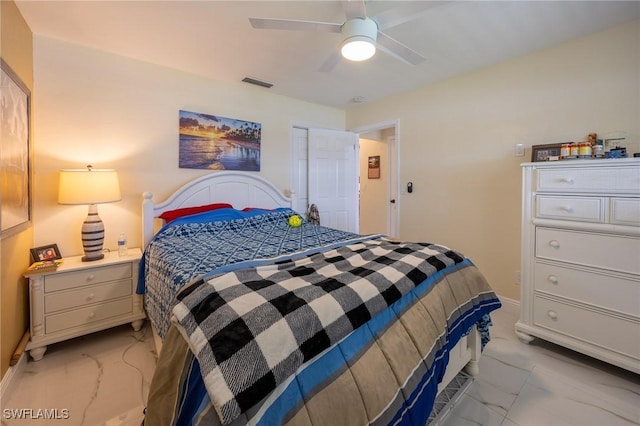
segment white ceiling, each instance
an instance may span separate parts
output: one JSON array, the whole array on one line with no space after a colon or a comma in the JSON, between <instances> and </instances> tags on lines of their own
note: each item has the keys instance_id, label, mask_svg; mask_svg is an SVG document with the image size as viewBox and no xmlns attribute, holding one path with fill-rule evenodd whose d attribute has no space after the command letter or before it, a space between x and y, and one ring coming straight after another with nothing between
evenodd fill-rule
<instances>
[{"instance_id":1,"label":"white ceiling","mask_svg":"<svg viewBox=\"0 0 640 426\"><path fill-rule=\"evenodd\" d=\"M409 21L389 29L385 33L423 55L427 60L418 65L409 65L379 50L371 60L361 63L341 60L330 73L318 70L327 58L340 47L341 35L336 33L318 33L252 29L248 17L281 18L342 23L346 17L340 1L186 1L182 0L164 1L54 1L16 0L18 7L33 33L185 71L220 81L238 82L247 76L274 84L269 91L315 103L344 108L357 104L352 99L359 97L368 102L500 62L635 19L640 16L640 1L468 1L428 2L424 11L412 14ZM368 16L374 16L391 8L404 7L413 2L371 0L366 2Z\"/></svg>"}]
</instances>

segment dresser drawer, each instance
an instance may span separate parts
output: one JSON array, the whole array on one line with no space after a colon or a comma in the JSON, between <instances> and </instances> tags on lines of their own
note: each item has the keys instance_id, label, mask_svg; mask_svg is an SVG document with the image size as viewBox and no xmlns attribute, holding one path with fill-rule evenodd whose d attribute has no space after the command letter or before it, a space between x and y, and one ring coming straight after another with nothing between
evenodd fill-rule
<instances>
[{"instance_id":1,"label":"dresser drawer","mask_svg":"<svg viewBox=\"0 0 640 426\"><path fill-rule=\"evenodd\" d=\"M624 354L640 360L640 322L627 320L540 297L535 297L534 302L534 324L595 345L604 348Z\"/></svg>"},{"instance_id":2,"label":"dresser drawer","mask_svg":"<svg viewBox=\"0 0 640 426\"><path fill-rule=\"evenodd\" d=\"M640 280L636 281L619 277L576 269L536 262L534 269L534 286L536 290L605 308L640 318Z\"/></svg>"},{"instance_id":3,"label":"dresser drawer","mask_svg":"<svg viewBox=\"0 0 640 426\"><path fill-rule=\"evenodd\" d=\"M605 220L605 208L606 202L604 198L594 197L548 196L539 194L536 198L536 217L540 218L570 220L574 221L603 223Z\"/></svg>"},{"instance_id":4,"label":"dresser drawer","mask_svg":"<svg viewBox=\"0 0 640 426\"><path fill-rule=\"evenodd\" d=\"M128 279L108 283L95 286L88 286L72 290L49 293L45 295L45 313L50 313L66 309L85 306L88 304L97 303L131 295L132 291L132 280Z\"/></svg>"},{"instance_id":5,"label":"dresser drawer","mask_svg":"<svg viewBox=\"0 0 640 426\"><path fill-rule=\"evenodd\" d=\"M129 296L128 298L117 300L70 311L56 314L49 315L45 317L45 333L52 333L78 326L83 326L110 318L132 313L132 300Z\"/></svg>"},{"instance_id":6,"label":"dresser drawer","mask_svg":"<svg viewBox=\"0 0 640 426\"><path fill-rule=\"evenodd\" d=\"M634 166L627 167L595 168L582 168L576 167L541 169L537 169L537 191L562 192L583 192L610 193L623 193L636 194L640 193L640 167Z\"/></svg>"},{"instance_id":7,"label":"dresser drawer","mask_svg":"<svg viewBox=\"0 0 640 426\"><path fill-rule=\"evenodd\" d=\"M68 272L45 276L45 285L44 283L45 292L50 292L73 288L80 286L96 284L109 281L132 278L132 267L131 262L107 266Z\"/></svg>"},{"instance_id":8,"label":"dresser drawer","mask_svg":"<svg viewBox=\"0 0 640 426\"><path fill-rule=\"evenodd\" d=\"M640 274L640 238L635 237L593 233L537 227L535 233L535 257L558 261L636 274Z\"/></svg>"},{"instance_id":9,"label":"dresser drawer","mask_svg":"<svg viewBox=\"0 0 640 426\"><path fill-rule=\"evenodd\" d=\"M611 198L611 223L621 225L640 226L640 198Z\"/></svg>"}]
</instances>

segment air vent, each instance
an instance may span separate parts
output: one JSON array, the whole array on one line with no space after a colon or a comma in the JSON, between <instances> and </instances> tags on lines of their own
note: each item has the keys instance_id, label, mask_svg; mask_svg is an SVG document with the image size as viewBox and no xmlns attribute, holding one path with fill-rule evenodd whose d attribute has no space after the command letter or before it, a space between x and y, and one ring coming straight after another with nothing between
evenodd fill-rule
<instances>
[{"instance_id":1,"label":"air vent","mask_svg":"<svg viewBox=\"0 0 640 426\"><path fill-rule=\"evenodd\" d=\"M248 77L246 77L241 81L244 82L256 85L267 88L271 88L273 85L273 84L262 81Z\"/></svg>"}]
</instances>

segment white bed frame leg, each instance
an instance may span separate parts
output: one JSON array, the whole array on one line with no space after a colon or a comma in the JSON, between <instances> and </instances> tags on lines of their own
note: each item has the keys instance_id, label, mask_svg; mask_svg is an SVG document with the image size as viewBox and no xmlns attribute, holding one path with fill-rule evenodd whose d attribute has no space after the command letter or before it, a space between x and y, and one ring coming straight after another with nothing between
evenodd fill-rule
<instances>
[{"instance_id":1,"label":"white bed frame leg","mask_svg":"<svg viewBox=\"0 0 640 426\"><path fill-rule=\"evenodd\" d=\"M479 362L481 354L481 339L480 334L474 326L473 330L467 337L467 343L471 358L464 368L464 371L468 374L474 377L477 377L479 373Z\"/></svg>"}]
</instances>

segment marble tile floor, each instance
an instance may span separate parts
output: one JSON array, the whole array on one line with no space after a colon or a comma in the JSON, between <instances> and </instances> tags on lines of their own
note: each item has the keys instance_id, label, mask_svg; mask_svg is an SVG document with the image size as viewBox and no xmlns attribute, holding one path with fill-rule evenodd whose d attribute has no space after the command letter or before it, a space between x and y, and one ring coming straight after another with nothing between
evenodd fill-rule
<instances>
[{"instance_id":1,"label":"marble tile floor","mask_svg":"<svg viewBox=\"0 0 640 426\"><path fill-rule=\"evenodd\" d=\"M30 359L21 375L12 388L10 394L1 396L2 425L43 425L132 426L142 424L143 411L157 359L152 333L146 321L138 333L128 324L48 346L43 359L37 362ZM15 419L15 409L33 410L22 415L27 419ZM44 419L45 414L36 410L48 409L51 419Z\"/></svg>"},{"instance_id":2,"label":"marble tile floor","mask_svg":"<svg viewBox=\"0 0 640 426\"><path fill-rule=\"evenodd\" d=\"M515 426L590 425L640 425L640 376L540 340L527 345L518 341L512 329L518 314L506 307L493 314L492 340L485 349L480 366L480 374L438 423L444 426L489 425ZM151 332L147 324L140 332L134 332L129 325L119 327L50 346L42 361L29 362L10 394L1 396L2 425L81 425L128 426L139 425L143 417L143 409L156 360ZM33 409L33 415L40 409L57 409L58 420L32 419L20 420L7 417L6 409Z\"/></svg>"},{"instance_id":3,"label":"marble tile floor","mask_svg":"<svg viewBox=\"0 0 640 426\"><path fill-rule=\"evenodd\" d=\"M461 397L440 424L446 426L487 425L516 426L587 426L640 425L640 375L616 367L553 344L537 339L528 345L520 342L514 334L514 325L518 318L518 313L506 306L492 314L491 340L485 349L480 362L480 374Z\"/></svg>"}]
</instances>

